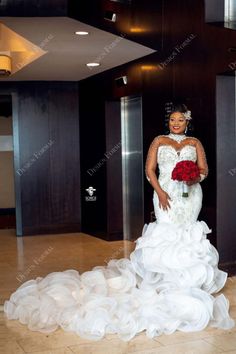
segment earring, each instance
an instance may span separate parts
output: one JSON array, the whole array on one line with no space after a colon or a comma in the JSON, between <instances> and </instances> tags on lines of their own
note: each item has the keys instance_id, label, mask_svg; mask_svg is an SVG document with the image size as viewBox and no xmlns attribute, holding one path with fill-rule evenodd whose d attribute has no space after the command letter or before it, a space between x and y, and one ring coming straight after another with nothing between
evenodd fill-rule
<instances>
[{"instance_id":1,"label":"earring","mask_svg":"<svg viewBox=\"0 0 236 354\"><path fill-rule=\"evenodd\" d=\"M185 135L187 133L188 129L187 125L185 129Z\"/></svg>"}]
</instances>

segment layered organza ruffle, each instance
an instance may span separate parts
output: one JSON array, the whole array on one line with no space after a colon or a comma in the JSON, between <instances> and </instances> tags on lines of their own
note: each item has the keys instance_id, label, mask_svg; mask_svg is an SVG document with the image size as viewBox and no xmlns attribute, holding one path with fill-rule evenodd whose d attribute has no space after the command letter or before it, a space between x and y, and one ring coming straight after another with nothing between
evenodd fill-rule
<instances>
[{"instance_id":1,"label":"layered organza ruffle","mask_svg":"<svg viewBox=\"0 0 236 354\"><path fill-rule=\"evenodd\" d=\"M209 325L221 328L228 329L234 326L234 322L229 316L229 303L223 294L215 298L211 294L215 293L223 287L226 281L227 274L218 269L218 253L206 237L210 231L205 223L198 221L184 226L159 223L152 223L145 227L143 234L136 242L136 248L131 254L129 259L111 260L108 265L95 267L90 271L80 274L75 270L51 273L44 278L38 278L22 284L4 305L4 311L9 319L16 319L25 324L33 331L51 332L60 327L67 331L73 331L82 337L99 340L106 334L115 333L123 340L129 340L142 331L146 331L147 336L151 338L165 333L170 334L177 330L188 332L193 331L200 331Z\"/></svg>"}]
</instances>

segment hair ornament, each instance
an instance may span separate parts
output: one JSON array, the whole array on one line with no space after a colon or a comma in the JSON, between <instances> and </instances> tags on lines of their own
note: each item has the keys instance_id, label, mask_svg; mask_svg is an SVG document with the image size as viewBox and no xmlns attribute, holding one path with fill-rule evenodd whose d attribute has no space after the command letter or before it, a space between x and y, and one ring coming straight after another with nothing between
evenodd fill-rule
<instances>
[{"instance_id":1,"label":"hair ornament","mask_svg":"<svg viewBox=\"0 0 236 354\"><path fill-rule=\"evenodd\" d=\"M191 112L190 110L187 110L187 112L183 113L183 117L184 116L187 121L188 119L188 121L192 119Z\"/></svg>"}]
</instances>

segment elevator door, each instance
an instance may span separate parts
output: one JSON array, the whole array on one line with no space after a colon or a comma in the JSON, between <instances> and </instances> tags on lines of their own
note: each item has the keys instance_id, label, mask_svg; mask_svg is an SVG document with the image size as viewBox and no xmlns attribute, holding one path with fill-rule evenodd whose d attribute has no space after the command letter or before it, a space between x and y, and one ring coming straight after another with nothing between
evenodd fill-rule
<instances>
[{"instance_id":1,"label":"elevator door","mask_svg":"<svg viewBox=\"0 0 236 354\"><path fill-rule=\"evenodd\" d=\"M142 140L143 142L142 133L142 97L123 97L121 100L121 124L122 146L122 183L123 205L123 225L124 239L133 240L140 236L142 231L144 219L143 201L143 149Z\"/></svg>"},{"instance_id":2,"label":"elevator door","mask_svg":"<svg viewBox=\"0 0 236 354\"><path fill-rule=\"evenodd\" d=\"M230 75L218 75L217 78L216 113L216 131L217 135L216 156L217 168L216 172L217 190L217 207L216 211L217 219L217 225L216 229L217 233L217 246L220 256L220 263L234 263L236 259L236 240L235 236L236 222L235 216L236 198L236 77L234 71Z\"/></svg>"}]
</instances>

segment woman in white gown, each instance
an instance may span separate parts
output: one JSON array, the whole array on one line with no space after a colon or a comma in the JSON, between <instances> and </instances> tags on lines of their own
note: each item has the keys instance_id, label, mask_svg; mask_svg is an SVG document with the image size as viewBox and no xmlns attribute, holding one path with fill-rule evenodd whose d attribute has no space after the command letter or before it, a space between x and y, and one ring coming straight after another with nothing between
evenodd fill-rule
<instances>
[{"instance_id":1,"label":"woman in white gown","mask_svg":"<svg viewBox=\"0 0 236 354\"><path fill-rule=\"evenodd\" d=\"M107 333L117 333L122 340L129 340L144 329L149 337L172 333L177 330L188 332L203 330L207 325L228 329L234 326L234 321L228 316L229 303L222 293L218 298L211 295L222 289L227 279L227 274L218 269L218 253L206 237L210 230L204 221L196 221L202 205L202 191L199 183L207 176L208 170L203 147L198 139L186 136L185 132L191 116L186 106L182 105L172 110L169 119L170 134L155 138L149 149L146 166L146 175L154 189L154 204L156 221L145 226L142 236L136 241L136 246L129 259L123 258L110 260L107 266L98 266L80 275L75 269L51 273L45 277L28 281L20 286L5 303L4 310L8 319L18 319L22 324L27 324L30 330L45 332L51 332L60 327L67 331L72 331L83 337L91 339L100 339ZM200 170L200 177L189 185L189 194L187 198L182 197L181 182L171 180L171 173L178 161L189 160L196 162ZM159 169L159 177L155 176L157 164Z\"/></svg>"}]
</instances>

